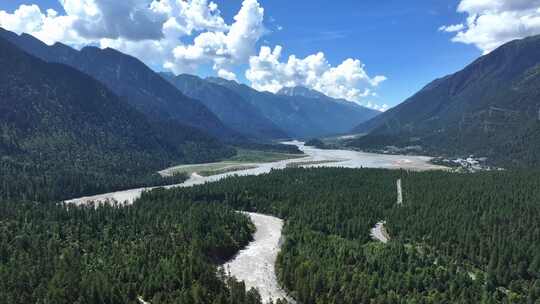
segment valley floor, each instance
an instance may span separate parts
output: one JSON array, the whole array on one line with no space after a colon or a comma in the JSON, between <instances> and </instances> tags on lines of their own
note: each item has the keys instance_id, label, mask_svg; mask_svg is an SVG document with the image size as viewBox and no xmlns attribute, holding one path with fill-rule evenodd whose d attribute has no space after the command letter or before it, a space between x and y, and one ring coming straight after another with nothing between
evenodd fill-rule
<instances>
[{"instance_id":1,"label":"valley floor","mask_svg":"<svg viewBox=\"0 0 540 304\"><path fill-rule=\"evenodd\" d=\"M230 176L258 175L269 172L274 169L284 169L288 167L332 167L355 168L369 168L402 169L418 171L431 170L444 170L448 167L431 164L431 157L406 155L390 155L343 150L328 150L305 146L302 142L295 141L283 143L295 145L306 154L302 157L292 154L280 154L281 160L267 162L270 158L279 156L264 156L264 161L256 162L252 161L237 166L246 166L242 168L236 167L234 171L220 172L216 174L200 174L201 171L205 172L218 171L231 166L231 162L176 166L162 170L160 174L164 176L169 176L176 172L190 173L190 178L183 183L164 187L166 188L183 187L201 184L208 182L214 182ZM122 203L126 202L129 204L139 197L143 191L148 191L159 187L147 187L71 199L66 201L67 203L84 204L92 202L116 201ZM253 160L253 154L242 158L246 161Z\"/></svg>"},{"instance_id":2,"label":"valley floor","mask_svg":"<svg viewBox=\"0 0 540 304\"><path fill-rule=\"evenodd\" d=\"M196 173L203 176L207 176L243 170L255 168L257 167L259 163L269 163L292 159L301 158L308 156L304 154L294 154L259 151L239 149L237 154L229 159L219 162L211 163L195 164L181 165L168 168L158 172L161 176L166 177L184 173L188 175L188 176Z\"/></svg>"},{"instance_id":3,"label":"valley floor","mask_svg":"<svg viewBox=\"0 0 540 304\"><path fill-rule=\"evenodd\" d=\"M226 162L206 164L178 166L166 169L160 172L163 176L171 175L175 172L190 173L190 178L182 184L169 186L165 188L186 187L217 181L233 175L257 175L269 172L273 169L283 169L291 167L344 167L359 168L364 167L387 168L401 168L415 170L441 169L445 167L431 165L429 157L414 156L387 155L340 150L324 150L305 146L300 142L287 142L296 145L306 154L302 158L295 155L265 155L261 162L252 162L239 165L239 162ZM253 213L249 213L250 217L257 229L252 243L238 254L236 258L225 265L225 272L229 271L232 275L245 282L247 287L254 287L258 288L264 300L288 297L279 285L276 278L275 267L281 235L282 221L277 218ZM131 204L144 192L154 188L141 188L87 197L79 198L66 201L67 203L84 204L91 202L97 202L116 201ZM383 226L379 224L374 230L374 236L383 242L387 241ZM238 170L203 176L198 172L207 172L223 170L234 165ZM253 155L244 155L243 160L253 160ZM278 158L276 162L264 162L272 158ZM278 159L286 156L291 156L285 159Z\"/></svg>"}]
</instances>

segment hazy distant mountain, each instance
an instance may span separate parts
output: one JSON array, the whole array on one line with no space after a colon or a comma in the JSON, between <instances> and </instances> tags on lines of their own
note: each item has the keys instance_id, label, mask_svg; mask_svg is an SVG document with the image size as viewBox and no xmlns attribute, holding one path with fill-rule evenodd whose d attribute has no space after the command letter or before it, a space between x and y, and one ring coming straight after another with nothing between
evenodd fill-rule
<instances>
[{"instance_id":1,"label":"hazy distant mountain","mask_svg":"<svg viewBox=\"0 0 540 304\"><path fill-rule=\"evenodd\" d=\"M368 136L355 140L351 144L358 147L380 147L386 145L421 145L428 151L447 154L474 154L491 158L495 162L510 165L540 165L540 35L507 43L489 54L481 57L461 71L434 81L400 105L357 127L356 132L371 132Z\"/></svg>"},{"instance_id":2,"label":"hazy distant mountain","mask_svg":"<svg viewBox=\"0 0 540 304\"><path fill-rule=\"evenodd\" d=\"M299 88L282 91L288 94L273 94L269 92L260 92L245 85L236 82L223 79L210 77L207 80L231 89L241 96L259 110L263 115L290 135L294 137L314 137L347 132L360 122L365 121L377 115L379 112L365 108L351 102L344 101L333 99L315 91L309 92L304 89ZM313 98L316 94L317 98Z\"/></svg>"},{"instance_id":3,"label":"hazy distant mountain","mask_svg":"<svg viewBox=\"0 0 540 304\"><path fill-rule=\"evenodd\" d=\"M301 86L296 86L294 87L285 87L278 91L276 95L281 95L290 97L295 98L318 99L325 104L332 105L338 104L342 108L346 110L351 111L352 119L353 119L352 123L354 123L354 119L359 119L356 123L359 121L366 121L379 115L381 112L362 106L354 102L349 101L344 99L338 99L330 97L318 91ZM341 132L340 133L349 131L350 128ZM350 122L347 120L345 124ZM347 117L343 118L348 119ZM345 125L342 127L346 127Z\"/></svg>"},{"instance_id":4,"label":"hazy distant mountain","mask_svg":"<svg viewBox=\"0 0 540 304\"><path fill-rule=\"evenodd\" d=\"M298 97L315 98L329 98L329 97L320 92L301 86L297 86L293 87L284 87L276 93L279 95L294 96Z\"/></svg>"},{"instance_id":5,"label":"hazy distant mountain","mask_svg":"<svg viewBox=\"0 0 540 304\"><path fill-rule=\"evenodd\" d=\"M202 79L196 76L184 74L176 76L170 73L161 73L162 76L176 86L181 92L190 97L199 100L208 108L224 123L231 129L256 139L267 139L286 138L289 136L271 121L262 115L258 109L242 97L232 90L220 85Z\"/></svg>"},{"instance_id":6,"label":"hazy distant mountain","mask_svg":"<svg viewBox=\"0 0 540 304\"><path fill-rule=\"evenodd\" d=\"M174 124L174 136L167 136L167 132L173 127L154 124L98 81L83 73L66 65L46 62L32 56L0 37L0 149L0 178L2 187L12 187L10 192L16 195L18 186L28 189L40 184L50 192L39 195L56 198L60 195L79 195L139 184L157 170L174 163L190 161L207 161L230 155L231 151L214 139L191 127Z\"/></svg>"},{"instance_id":7,"label":"hazy distant mountain","mask_svg":"<svg viewBox=\"0 0 540 304\"><path fill-rule=\"evenodd\" d=\"M18 35L0 28L0 37L3 37L27 52L46 61L66 64L86 73L103 83L116 94L145 114L151 119L157 121L173 120L188 125L206 130L215 135L221 136L232 134L215 115L201 103L184 95L172 85L139 60L133 57L109 48L103 50L96 47L86 47L79 51L59 43L49 46L32 36L26 34Z\"/></svg>"}]
</instances>

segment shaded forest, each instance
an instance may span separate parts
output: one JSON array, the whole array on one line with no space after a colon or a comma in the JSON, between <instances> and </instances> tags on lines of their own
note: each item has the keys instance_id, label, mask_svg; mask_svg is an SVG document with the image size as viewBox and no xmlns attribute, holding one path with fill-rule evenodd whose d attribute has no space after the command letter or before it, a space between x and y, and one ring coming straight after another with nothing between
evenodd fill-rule
<instances>
[{"instance_id":1,"label":"shaded forest","mask_svg":"<svg viewBox=\"0 0 540 304\"><path fill-rule=\"evenodd\" d=\"M64 199L125 188L166 183L155 172L173 164L211 161L229 157L235 154L234 149L226 146L216 139L195 128L172 121L152 122L100 83L87 75L67 66L45 62L26 53L0 37L0 150L0 199L47 201L53 199Z\"/></svg>"}]
</instances>

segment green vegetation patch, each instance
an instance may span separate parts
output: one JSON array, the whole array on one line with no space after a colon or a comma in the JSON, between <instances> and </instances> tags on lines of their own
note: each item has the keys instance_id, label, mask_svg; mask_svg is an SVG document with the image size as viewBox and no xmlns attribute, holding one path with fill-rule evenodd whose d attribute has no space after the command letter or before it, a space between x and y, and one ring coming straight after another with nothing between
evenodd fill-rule
<instances>
[{"instance_id":1,"label":"green vegetation patch","mask_svg":"<svg viewBox=\"0 0 540 304\"><path fill-rule=\"evenodd\" d=\"M399 170L326 168L275 170L259 176L231 177L218 182L186 188L152 191L144 194L132 207L68 208L27 203L0 205L0 296L14 303L33 303L37 297L56 303L88 303L81 299L116 299L108 303L126 303L138 295L153 303L258 303L256 293L246 293L241 283L224 283L212 263L232 255L249 240L253 229L247 218L233 211L241 210L270 214L285 219L282 249L277 259L276 271L280 283L299 303L433 303L498 303L537 304L540 297L540 173L531 171L511 171L456 174L445 172L411 172ZM391 240L385 244L371 240L370 229L383 219ZM404 205L396 206L396 181L402 179Z\"/></svg>"},{"instance_id":2,"label":"green vegetation patch","mask_svg":"<svg viewBox=\"0 0 540 304\"><path fill-rule=\"evenodd\" d=\"M444 172L411 172L394 170L326 168L318 169L297 169L277 170L261 176L234 177L216 183L199 186L189 189L177 189L167 192L167 198L173 200L180 197L220 202L239 210L255 211L275 215L286 220L282 250L278 258L277 273L281 283L300 303L519 303L537 303L540 299L540 179L539 172L487 172L471 174L455 174ZM381 220L385 220L391 240L386 244L374 242L370 236L370 229ZM396 207L396 182L397 178L402 178L404 202L402 206Z\"/></svg>"},{"instance_id":3,"label":"green vegetation patch","mask_svg":"<svg viewBox=\"0 0 540 304\"><path fill-rule=\"evenodd\" d=\"M176 173L181 173L189 175L196 173L203 176L207 176L248 169L255 168L257 163L273 162L290 159L306 157L304 154L293 154L272 152L251 150L238 149L236 155L224 161L213 163L202 164L184 165L169 168L160 172L161 176L169 176Z\"/></svg>"},{"instance_id":4,"label":"green vegetation patch","mask_svg":"<svg viewBox=\"0 0 540 304\"><path fill-rule=\"evenodd\" d=\"M246 291L244 284L228 278L218 270L215 263L231 258L238 250L250 241L255 228L247 217L221 204L197 204L186 200L174 201L157 199L164 190L156 190L151 201L142 200L131 206L122 207L105 205L81 207L31 203L0 202L0 303L39 303L139 303L138 297L152 303L238 303L260 304L260 297L256 291Z\"/></svg>"},{"instance_id":5,"label":"green vegetation patch","mask_svg":"<svg viewBox=\"0 0 540 304\"><path fill-rule=\"evenodd\" d=\"M262 151L252 150L238 149L236 155L229 159L230 161L243 162L272 162L289 159L305 157L305 154L298 154L282 153Z\"/></svg>"}]
</instances>

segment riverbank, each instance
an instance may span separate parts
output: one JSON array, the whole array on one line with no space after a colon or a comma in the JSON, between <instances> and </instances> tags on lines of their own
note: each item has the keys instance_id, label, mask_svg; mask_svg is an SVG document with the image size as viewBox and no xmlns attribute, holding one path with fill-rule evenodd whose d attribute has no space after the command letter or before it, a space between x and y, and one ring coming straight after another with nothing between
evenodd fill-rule
<instances>
[{"instance_id":1,"label":"riverbank","mask_svg":"<svg viewBox=\"0 0 540 304\"><path fill-rule=\"evenodd\" d=\"M218 175L219 174L255 168L261 163L270 163L292 159L303 158L307 156L306 154L296 154L260 151L239 149L237 154L231 158L223 161L211 163L179 165L164 169L158 172L161 176L166 177L172 176L176 174L185 174L190 175L194 173L204 176Z\"/></svg>"},{"instance_id":2,"label":"riverbank","mask_svg":"<svg viewBox=\"0 0 540 304\"><path fill-rule=\"evenodd\" d=\"M253 237L254 239L245 249L241 250L233 260L223 265L225 272L235 277L239 280L244 281L247 289L254 288L258 289L264 303L271 301L275 302L278 299L286 299L291 303L295 303L279 285L275 272L275 264L280 248L281 231L283 226L283 220L275 217L254 213L246 213L250 218L257 229Z\"/></svg>"},{"instance_id":3,"label":"riverbank","mask_svg":"<svg viewBox=\"0 0 540 304\"><path fill-rule=\"evenodd\" d=\"M387 243L390 239L389 235L385 227L384 228L385 221L380 221L382 222L378 222L371 230L370 234L373 239L379 241L383 243Z\"/></svg>"},{"instance_id":4,"label":"riverbank","mask_svg":"<svg viewBox=\"0 0 540 304\"><path fill-rule=\"evenodd\" d=\"M249 163L251 167L235 171L206 176L196 173L201 170L193 170L188 180L180 184L166 186L163 188L186 187L217 181L233 175L256 175L268 173L272 170L280 170L290 167L335 167L358 168L378 168L416 170L437 170L445 167L430 164L431 158L422 156L384 155L344 150L325 150L312 147L306 147L302 142L295 141L286 143L295 145L306 154L302 157L297 157L270 162ZM252 242L231 261L225 265L225 270L238 278L246 282L246 286L258 288L264 300L283 298L292 301L280 287L275 274L275 264L279 248L279 241L281 237L282 220L274 217L250 213L250 217L257 229ZM120 203L131 204L145 191L150 191L156 187L147 187L73 199L65 202L76 204L87 204L92 202L103 203L115 201ZM389 241L382 225L376 230L376 234L384 242ZM199 169L211 164L194 165Z\"/></svg>"}]
</instances>

